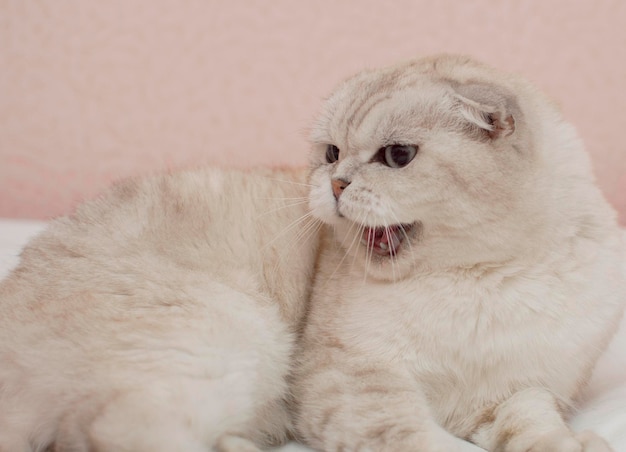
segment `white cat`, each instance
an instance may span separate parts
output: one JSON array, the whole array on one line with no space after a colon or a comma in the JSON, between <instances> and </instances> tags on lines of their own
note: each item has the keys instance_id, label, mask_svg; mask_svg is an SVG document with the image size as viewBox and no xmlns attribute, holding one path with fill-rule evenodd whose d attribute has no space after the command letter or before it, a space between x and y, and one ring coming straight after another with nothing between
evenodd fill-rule
<instances>
[{"instance_id":1,"label":"white cat","mask_svg":"<svg viewBox=\"0 0 626 452\"><path fill-rule=\"evenodd\" d=\"M362 72L341 85L329 99L313 132L314 156L309 204L315 217L327 223L294 388L298 409L297 427L304 441L323 451L438 451L477 450L458 436L492 452L606 452L611 448L593 432L574 434L566 424L567 416L616 328L626 303L626 242L615 215L595 185L588 158L572 126L565 122L555 107L524 79L500 73L465 57L439 56L383 69Z\"/></svg>"},{"instance_id":2,"label":"white cat","mask_svg":"<svg viewBox=\"0 0 626 452\"><path fill-rule=\"evenodd\" d=\"M262 171L251 173L198 170L123 182L95 201L80 206L74 215L57 220L25 248L19 265L0 285L0 452L52 451L95 452L251 451L284 439L289 421L285 408L286 386L294 340L303 316L315 259L317 234L306 214L304 172Z\"/></svg>"}]
</instances>

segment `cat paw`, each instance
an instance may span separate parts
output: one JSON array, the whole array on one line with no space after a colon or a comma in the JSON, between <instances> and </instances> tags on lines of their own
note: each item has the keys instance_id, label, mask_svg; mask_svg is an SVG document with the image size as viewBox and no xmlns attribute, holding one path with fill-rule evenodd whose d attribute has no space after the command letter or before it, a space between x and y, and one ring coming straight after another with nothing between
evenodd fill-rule
<instances>
[{"instance_id":1,"label":"cat paw","mask_svg":"<svg viewBox=\"0 0 626 452\"><path fill-rule=\"evenodd\" d=\"M466 441L460 440L459 441L458 445L457 443L458 449L457 447L458 452L487 452L483 449L472 443Z\"/></svg>"},{"instance_id":2,"label":"cat paw","mask_svg":"<svg viewBox=\"0 0 626 452\"><path fill-rule=\"evenodd\" d=\"M583 447L583 452L613 452L613 450L605 440L593 432L591 431L584 431L577 434L576 437L581 443Z\"/></svg>"},{"instance_id":3,"label":"cat paw","mask_svg":"<svg viewBox=\"0 0 626 452\"><path fill-rule=\"evenodd\" d=\"M486 452L485 450L474 444L456 437L450 435L445 438L432 442L427 445L423 442L420 441L418 449L412 448L410 450L422 450L430 452ZM403 452L410 449L402 449Z\"/></svg>"},{"instance_id":4,"label":"cat paw","mask_svg":"<svg viewBox=\"0 0 626 452\"><path fill-rule=\"evenodd\" d=\"M559 431L545 435L530 448L527 452L613 452L612 448L601 437L590 431L586 431L573 435Z\"/></svg>"},{"instance_id":5,"label":"cat paw","mask_svg":"<svg viewBox=\"0 0 626 452\"><path fill-rule=\"evenodd\" d=\"M217 442L214 449L218 452L262 452L254 443L242 437L233 435L225 435L220 438Z\"/></svg>"},{"instance_id":6,"label":"cat paw","mask_svg":"<svg viewBox=\"0 0 626 452\"><path fill-rule=\"evenodd\" d=\"M403 438L396 438L383 440L365 444L362 443L352 448L347 448L342 445L339 447L327 447L322 450L342 451L344 450L356 452L411 452L415 451L434 452L488 452L474 444L463 440L447 433L443 434L420 434L410 435Z\"/></svg>"}]
</instances>

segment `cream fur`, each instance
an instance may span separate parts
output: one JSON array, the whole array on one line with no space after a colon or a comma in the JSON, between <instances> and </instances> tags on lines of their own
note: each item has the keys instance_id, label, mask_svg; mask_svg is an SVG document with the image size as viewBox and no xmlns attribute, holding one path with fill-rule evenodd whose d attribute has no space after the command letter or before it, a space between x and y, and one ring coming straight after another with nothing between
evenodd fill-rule
<instances>
[{"instance_id":1,"label":"cream fur","mask_svg":"<svg viewBox=\"0 0 626 452\"><path fill-rule=\"evenodd\" d=\"M285 410L286 380L295 336L299 330L312 275L317 238L307 215L302 172L266 171L243 173L212 170L198 170L123 182L97 200L80 206L74 215L57 220L25 248L19 265L0 287L0 452L55 451L137 452L178 451L243 451L283 440L289 423Z\"/></svg>"},{"instance_id":2,"label":"cream fur","mask_svg":"<svg viewBox=\"0 0 626 452\"><path fill-rule=\"evenodd\" d=\"M344 82L329 99L313 132L314 147L309 204L315 216L327 224L294 389L299 405L297 427L304 441L323 451L446 451L477 450L467 440L489 451L522 452L607 452L610 447L593 433L573 434L564 422L618 323L626 302L625 242L612 211L595 185L588 158L577 135L553 104L522 78L501 73L464 57L439 56L379 70L365 71ZM411 225L396 254L385 256L362 243L365 227L387 227L398 224ZM376 160L378 150L392 144L419 145L417 156L403 168L392 168ZM329 144L339 147L339 161L329 164L324 158ZM333 179L344 186L336 201L331 188Z\"/></svg>"}]
</instances>

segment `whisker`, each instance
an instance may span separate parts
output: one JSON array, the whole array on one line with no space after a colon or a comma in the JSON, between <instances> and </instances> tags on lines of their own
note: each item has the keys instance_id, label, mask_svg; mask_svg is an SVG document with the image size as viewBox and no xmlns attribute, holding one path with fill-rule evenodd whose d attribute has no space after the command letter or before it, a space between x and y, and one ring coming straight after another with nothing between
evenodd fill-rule
<instances>
[{"instance_id":1,"label":"whisker","mask_svg":"<svg viewBox=\"0 0 626 452\"><path fill-rule=\"evenodd\" d=\"M407 243L410 253L411 253L412 257L414 257L413 253L413 249L411 243L411 242L407 233L403 226L400 226L400 229L405 238L405 242Z\"/></svg>"},{"instance_id":2,"label":"whisker","mask_svg":"<svg viewBox=\"0 0 626 452\"><path fill-rule=\"evenodd\" d=\"M357 248L354 253L352 262L351 264L351 268L354 268L355 263L359 253L358 247L361 243L362 238L366 227L364 223L367 215L366 212L363 212L356 223L358 226L356 248ZM366 248L366 254L367 252L367 246Z\"/></svg>"},{"instance_id":3,"label":"whisker","mask_svg":"<svg viewBox=\"0 0 626 452\"><path fill-rule=\"evenodd\" d=\"M406 243L408 247L409 252L411 256L411 262L415 264L415 258L414 251L411 244L411 241L406 231L402 225L398 220L397 216L392 212L391 214L394 218L398 225L400 225L400 230L402 233L404 237L404 243Z\"/></svg>"},{"instance_id":4,"label":"whisker","mask_svg":"<svg viewBox=\"0 0 626 452\"><path fill-rule=\"evenodd\" d=\"M304 201L308 200L308 196L304 196L300 197L255 197L252 199L263 200L304 200Z\"/></svg>"},{"instance_id":5,"label":"whisker","mask_svg":"<svg viewBox=\"0 0 626 452\"><path fill-rule=\"evenodd\" d=\"M307 202L307 200L302 200L302 201L287 203L277 207L264 212L261 214L257 216L257 218L261 218L265 216L266 215L277 212L284 209L293 207L308 203Z\"/></svg>"},{"instance_id":6,"label":"whisker","mask_svg":"<svg viewBox=\"0 0 626 452\"><path fill-rule=\"evenodd\" d=\"M358 227L358 224L355 222L353 222L350 226L345 236L340 245L342 247L344 247L346 241L351 234L352 233L352 229L356 226ZM336 228L334 225L334 232L336 232Z\"/></svg>"},{"instance_id":7,"label":"whisker","mask_svg":"<svg viewBox=\"0 0 626 452\"><path fill-rule=\"evenodd\" d=\"M364 221L367 215L367 212L362 212L360 216L352 224L357 226L356 232L346 252L345 258L352 250L354 246L353 258L351 264L351 269L354 268L355 263L357 258L359 254L359 250L358 248L361 243L361 241L365 228ZM367 255L367 247L366 249L366 257Z\"/></svg>"},{"instance_id":8,"label":"whisker","mask_svg":"<svg viewBox=\"0 0 626 452\"><path fill-rule=\"evenodd\" d=\"M357 240L358 238L357 245L356 243L357 248L354 253L353 258L351 265L351 268L354 268L355 263L358 256L358 247L363 236L365 229L365 225L361 222L359 222L359 227L357 233ZM365 218L364 214L363 216L363 220ZM367 253L367 249L366 247L366 251Z\"/></svg>"},{"instance_id":9,"label":"whisker","mask_svg":"<svg viewBox=\"0 0 626 452\"><path fill-rule=\"evenodd\" d=\"M289 241L283 244L282 248L288 252L284 253L279 253L278 258L271 271L271 276L274 280L280 272L280 267L289 256L292 251L298 249L297 244L306 242L316 235L317 233L323 225L322 221L311 216L304 216L298 219L304 224L302 229L296 232L295 236ZM279 236L283 236L286 232L284 230L279 233Z\"/></svg>"},{"instance_id":10,"label":"whisker","mask_svg":"<svg viewBox=\"0 0 626 452\"><path fill-rule=\"evenodd\" d=\"M294 181L280 179L268 176L260 176L266 179L278 182L291 184L296 185L308 187L313 187L316 185L307 183Z\"/></svg>"},{"instance_id":11,"label":"whisker","mask_svg":"<svg viewBox=\"0 0 626 452\"><path fill-rule=\"evenodd\" d=\"M305 241L309 239L313 235L323 226L323 222L319 219L310 217L309 219L312 220L300 230L296 233L295 238L296 241Z\"/></svg>"},{"instance_id":12,"label":"whisker","mask_svg":"<svg viewBox=\"0 0 626 452\"><path fill-rule=\"evenodd\" d=\"M270 246L272 245L285 234L304 221L308 219L314 215L310 212L305 213L305 214L293 221L281 231L271 240L262 247L261 250L264 251Z\"/></svg>"},{"instance_id":13,"label":"whisker","mask_svg":"<svg viewBox=\"0 0 626 452\"><path fill-rule=\"evenodd\" d=\"M347 238L351 233L354 226L358 226L357 223L352 223L349 229L340 246L342 248L344 248L345 250L343 256L330 276L327 281L330 281L341 267L347 256L349 255L350 251L354 245L355 241L360 237L357 235L354 236L348 248L346 250L345 247L345 242Z\"/></svg>"},{"instance_id":14,"label":"whisker","mask_svg":"<svg viewBox=\"0 0 626 452\"><path fill-rule=\"evenodd\" d=\"M394 260L395 257L391 246L388 245L389 254L392 271L392 279L395 284L396 281L395 264ZM389 231L389 226L385 224L385 234L389 245L391 241L391 237Z\"/></svg>"},{"instance_id":15,"label":"whisker","mask_svg":"<svg viewBox=\"0 0 626 452\"><path fill-rule=\"evenodd\" d=\"M374 251L373 250L373 246L370 248L369 243L375 239L375 229L369 228L367 236L367 241L368 245L366 249L365 269L364 276L364 283L368 282L367 281L367 277L373 256Z\"/></svg>"}]
</instances>

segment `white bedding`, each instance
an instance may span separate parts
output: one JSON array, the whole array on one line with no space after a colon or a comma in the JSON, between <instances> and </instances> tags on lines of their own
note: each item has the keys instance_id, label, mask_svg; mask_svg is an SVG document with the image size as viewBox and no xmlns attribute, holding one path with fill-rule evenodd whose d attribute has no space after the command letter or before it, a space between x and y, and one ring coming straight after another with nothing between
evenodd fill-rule
<instances>
[{"instance_id":1,"label":"white bedding","mask_svg":"<svg viewBox=\"0 0 626 452\"><path fill-rule=\"evenodd\" d=\"M585 399L578 414L572 419L572 425L577 430L591 428L608 440L616 452L626 452L626 321L623 320L620 330L606 353L601 359L595 372ZM27 241L45 227L45 222L10 220L0 220L0 279L18 262L20 250ZM303 451L308 449L292 444L279 449L283 452Z\"/></svg>"}]
</instances>

